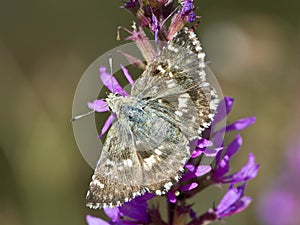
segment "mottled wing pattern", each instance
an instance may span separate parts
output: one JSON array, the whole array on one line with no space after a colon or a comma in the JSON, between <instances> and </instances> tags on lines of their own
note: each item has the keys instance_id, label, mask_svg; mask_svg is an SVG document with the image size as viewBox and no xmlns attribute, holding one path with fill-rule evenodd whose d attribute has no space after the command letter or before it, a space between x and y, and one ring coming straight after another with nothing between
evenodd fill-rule
<instances>
[{"instance_id":1,"label":"mottled wing pattern","mask_svg":"<svg viewBox=\"0 0 300 225\"><path fill-rule=\"evenodd\" d=\"M86 199L87 199L87 206L94 208L101 208L118 206L119 205L141 193L141 187L143 183L143 179L141 167L139 160L137 156L133 138L131 133L123 127L120 121L116 121L110 129L99 160L93 175L90 184Z\"/></svg>"},{"instance_id":2,"label":"mottled wing pattern","mask_svg":"<svg viewBox=\"0 0 300 225\"><path fill-rule=\"evenodd\" d=\"M159 195L167 192L183 171L183 167L190 155L190 141L198 137L201 132L211 124L218 102L217 94L206 80L204 57L201 47L194 33L186 28L177 33L173 40L161 51L153 62L149 64L145 72L136 80L124 111L124 115L139 112L132 121L127 121L123 118L118 118L109 131L102 153L92 178L87 196L87 205L94 208L101 208L118 206L136 196L148 191Z\"/></svg>"},{"instance_id":3,"label":"mottled wing pattern","mask_svg":"<svg viewBox=\"0 0 300 225\"><path fill-rule=\"evenodd\" d=\"M167 79L161 76L142 76L136 80L135 84L132 89L132 96L143 100L147 102L147 108L152 110L154 114L162 118L167 121L175 127L177 127L190 141L198 137L200 135L198 133L199 125L197 121L199 116L198 111L191 97L188 92L191 89L184 88L177 84L175 80L171 79Z\"/></svg>"},{"instance_id":4,"label":"mottled wing pattern","mask_svg":"<svg viewBox=\"0 0 300 225\"><path fill-rule=\"evenodd\" d=\"M205 71L204 72L205 64L204 59L205 55L202 51L202 48L194 32L185 28L184 28L175 35L172 41L169 42L158 55L154 61L149 65L147 69L141 76L162 76L169 80L174 80L178 85L184 89L186 89L196 108L198 113L198 118L196 122L199 127L199 134L210 125L214 117L219 100L215 90L207 81Z\"/></svg>"},{"instance_id":5,"label":"mottled wing pattern","mask_svg":"<svg viewBox=\"0 0 300 225\"><path fill-rule=\"evenodd\" d=\"M100 158L91 181L87 195L87 205L92 208L115 207L147 191L160 195L165 193L180 176L183 171L183 167L190 155L189 140L175 127L165 119L153 114L153 110L149 107L145 111L146 122L141 126L137 125L131 131L123 127L122 121L118 121L114 123L109 132Z\"/></svg>"}]
</instances>

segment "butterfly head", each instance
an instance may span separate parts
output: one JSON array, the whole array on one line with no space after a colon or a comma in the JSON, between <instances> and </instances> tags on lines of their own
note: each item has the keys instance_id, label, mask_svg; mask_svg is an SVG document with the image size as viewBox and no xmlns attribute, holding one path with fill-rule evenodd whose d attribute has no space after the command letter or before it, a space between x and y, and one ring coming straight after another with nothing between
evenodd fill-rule
<instances>
[{"instance_id":1,"label":"butterfly head","mask_svg":"<svg viewBox=\"0 0 300 225\"><path fill-rule=\"evenodd\" d=\"M120 95L117 93L109 93L106 99L105 98L106 103L110 110L111 111L114 113L117 113L119 110L123 101L124 101L124 97Z\"/></svg>"}]
</instances>

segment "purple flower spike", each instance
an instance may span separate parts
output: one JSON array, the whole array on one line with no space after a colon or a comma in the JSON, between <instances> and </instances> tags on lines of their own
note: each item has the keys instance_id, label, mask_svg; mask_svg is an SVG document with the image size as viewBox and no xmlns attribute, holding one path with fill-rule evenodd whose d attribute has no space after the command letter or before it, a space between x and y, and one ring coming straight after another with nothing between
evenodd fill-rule
<instances>
[{"instance_id":1,"label":"purple flower spike","mask_svg":"<svg viewBox=\"0 0 300 225\"><path fill-rule=\"evenodd\" d=\"M98 137L100 139L105 133L109 128L113 122L113 121L116 117L116 116L115 114L111 114L106 121L101 131L101 132Z\"/></svg>"},{"instance_id":2,"label":"purple flower spike","mask_svg":"<svg viewBox=\"0 0 300 225\"><path fill-rule=\"evenodd\" d=\"M251 198L247 196L243 196L246 185L246 183L242 184L244 185L239 186L236 188L230 187L228 191L224 196L217 207L216 206L215 212L217 216L219 219L230 216L234 214L236 214L242 211L250 204L252 200Z\"/></svg>"},{"instance_id":3,"label":"purple flower spike","mask_svg":"<svg viewBox=\"0 0 300 225\"><path fill-rule=\"evenodd\" d=\"M92 102L88 102L88 107L93 110L97 112L104 112L109 111L109 109L105 101L101 99L99 100L95 100Z\"/></svg>"},{"instance_id":4,"label":"purple flower spike","mask_svg":"<svg viewBox=\"0 0 300 225\"><path fill-rule=\"evenodd\" d=\"M121 87L116 79L110 74L106 72L106 67L101 66L100 69L100 78L103 84L113 93L117 93L123 96L129 96L127 92Z\"/></svg>"},{"instance_id":5,"label":"purple flower spike","mask_svg":"<svg viewBox=\"0 0 300 225\"><path fill-rule=\"evenodd\" d=\"M90 225L109 225L109 223L99 218L91 216L92 215L87 215L86 218L87 224Z\"/></svg>"},{"instance_id":6,"label":"purple flower spike","mask_svg":"<svg viewBox=\"0 0 300 225\"><path fill-rule=\"evenodd\" d=\"M123 73L131 86L133 86L134 85L134 81L131 76L128 70L121 64L120 63L121 70L122 68Z\"/></svg>"}]
</instances>

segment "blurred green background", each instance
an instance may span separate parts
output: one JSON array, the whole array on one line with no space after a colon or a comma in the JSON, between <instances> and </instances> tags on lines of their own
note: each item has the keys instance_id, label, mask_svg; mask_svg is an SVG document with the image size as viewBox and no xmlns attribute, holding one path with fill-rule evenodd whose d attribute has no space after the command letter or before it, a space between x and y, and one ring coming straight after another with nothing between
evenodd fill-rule
<instances>
[{"instance_id":1,"label":"blurred green background","mask_svg":"<svg viewBox=\"0 0 300 225\"><path fill-rule=\"evenodd\" d=\"M97 215L102 215L85 207L85 197L92 170L81 156L74 139L70 121L73 96L78 82L86 69L98 56L123 43L116 41L116 29L119 24L129 28L134 17L119 8L121 2L117 0L111 1L90 0L86 1L33 1L2 1L0 9L0 97L2 106L0 112L0 173L1 177L0 194L0 225L22 225L85 224L85 214L90 213ZM223 89L224 95L235 97L235 103L229 121L254 115L258 118L255 125L242 132L244 143L242 149L234 159L236 170L245 163L249 152L253 152L261 166L259 176L248 184L247 194L254 197L254 201L247 211L226 220L228 224L237 224L250 225L262 224L257 217L257 204L261 195L279 171L287 147L287 143L299 137L298 132L300 107L299 103L300 91L299 63L300 55L300 2L295 0L283 1L265 0L261 1L213 0L194 1L198 7L197 13L203 17L197 33L211 62L210 67L215 73ZM213 188L205 197L205 201L219 200L214 193L219 189Z\"/></svg>"}]
</instances>

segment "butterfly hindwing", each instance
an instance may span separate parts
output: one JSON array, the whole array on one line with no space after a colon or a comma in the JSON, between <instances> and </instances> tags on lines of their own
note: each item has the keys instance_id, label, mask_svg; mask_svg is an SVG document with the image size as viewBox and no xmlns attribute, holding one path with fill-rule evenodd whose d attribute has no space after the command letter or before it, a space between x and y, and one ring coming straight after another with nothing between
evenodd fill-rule
<instances>
[{"instance_id":1,"label":"butterfly hindwing","mask_svg":"<svg viewBox=\"0 0 300 225\"><path fill-rule=\"evenodd\" d=\"M178 180L183 170L183 166L189 157L190 153L189 141L178 128L171 123L169 119L163 118L155 112L156 110L150 107L146 107L143 114L138 119L142 121L142 125L138 122L130 129L126 128L128 123L121 118L113 124L109 132L103 148L102 153L92 178L87 196L87 205L94 208L111 207L117 206L146 191L158 194L162 194L169 190L173 183ZM132 102L127 105L135 105L139 109L138 103Z\"/></svg>"}]
</instances>

